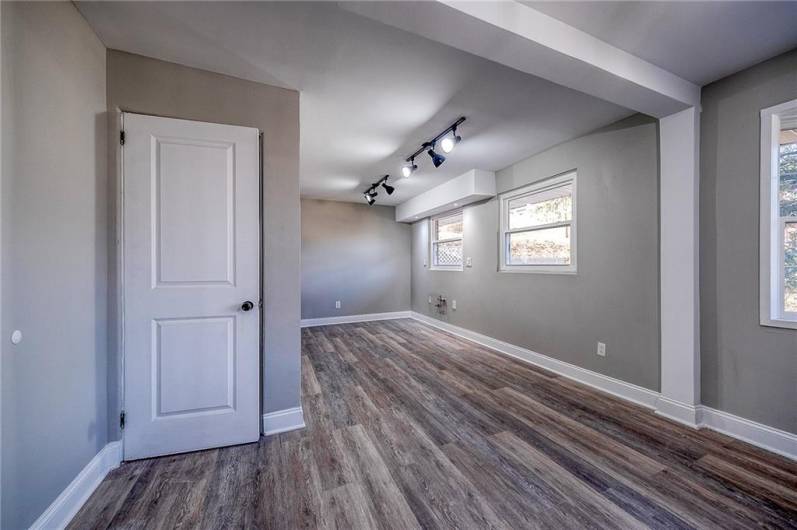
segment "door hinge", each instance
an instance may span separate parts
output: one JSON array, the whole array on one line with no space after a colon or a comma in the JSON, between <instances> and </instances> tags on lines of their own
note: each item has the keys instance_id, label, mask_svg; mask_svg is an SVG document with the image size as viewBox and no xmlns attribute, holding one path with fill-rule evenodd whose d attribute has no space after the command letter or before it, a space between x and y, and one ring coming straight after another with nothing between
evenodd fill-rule
<instances>
[{"instance_id":1,"label":"door hinge","mask_svg":"<svg viewBox=\"0 0 797 530\"><path fill-rule=\"evenodd\" d=\"M121 431L122 430L124 430L125 426L126 416L125 411L121 411L120 414L119 423Z\"/></svg>"},{"instance_id":2,"label":"door hinge","mask_svg":"<svg viewBox=\"0 0 797 530\"><path fill-rule=\"evenodd\" d=\"M120 132L120 145L125 145L125 131L123 130L121 131Z\"/></svg>"}]
</instances>

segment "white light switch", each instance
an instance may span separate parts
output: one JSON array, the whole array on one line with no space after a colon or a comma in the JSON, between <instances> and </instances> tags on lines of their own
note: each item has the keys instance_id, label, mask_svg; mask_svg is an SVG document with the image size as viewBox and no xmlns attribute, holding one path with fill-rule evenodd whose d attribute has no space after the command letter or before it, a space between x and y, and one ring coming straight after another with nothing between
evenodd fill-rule
<instances>
[{"instance_id":1,"label":"white light switch","mask_svg":"<svg viewBox=\"0 0 797 530\"><path fill-rule=\"evenodd\" d=\"M428 303L431 304L432 304L432 296L429 296L428 299Z\"/></svg>"},{"instance_id":2,"label":"white light switch","mask_svg":"<svg viewBox=\"0 0 797 530\"><path fill-rule=\"evenodd\" d=\"M457 309L457 303L455 299L453 299L452 302L452 309L455 310Z\"/></svg>"},{"instance_id":3,"label":"white light switch","mask_svg":"<svg viewBox=\"0 0 797 530\"><path fill-rule=\"evenodd\" d=\"M466 260L466 267L472 267L472 259L471 257L467 257Z\"/></svg>"},{"instance_id":4,"label":"white light switch","mask_svg":"<svg viewBox=\"0 0 797 530\"><path fill-rule=\"evenodd\" d=\"M341 301L339 300L338 299L335 303L335 307L336 309L340 309L341 307Z\"/></svg>"},{"instance_id":5,"label":"white light switch","mask_svg":"<svg viewBox=\"0 0 797 530\"><path fill-rule=\"evenodd\" d=\"M606 355L606 344L598 341L596 354L599 356L605 357Z\"/></svg>"}]
</instances>

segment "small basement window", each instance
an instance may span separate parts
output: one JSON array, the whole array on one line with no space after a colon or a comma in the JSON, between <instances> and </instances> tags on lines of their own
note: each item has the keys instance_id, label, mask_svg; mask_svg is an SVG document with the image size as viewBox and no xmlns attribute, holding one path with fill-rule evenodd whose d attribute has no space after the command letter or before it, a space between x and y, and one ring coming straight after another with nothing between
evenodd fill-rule
<instances>
[{"instance_id":1,"label":"small basement window","mask_svg":"<svg viewBox=\"0 0 797 530\"><path fill-rule=\"evenodd\" d=\"M519 189L504 193L500 197L500 271L508 272L576 273L576 171L541 181Z\"/></svg>"},{"instance_id":2,"label":"small basement window","mask_svg":"<svg viewBox=\"0 0 797 530\"><path fill-rule=\"evenodd\" d=\"M463 211L458 212L442 214L431 218L430 225L430 261L432 270L463 270Z\"/></svg>"}]
</instances>

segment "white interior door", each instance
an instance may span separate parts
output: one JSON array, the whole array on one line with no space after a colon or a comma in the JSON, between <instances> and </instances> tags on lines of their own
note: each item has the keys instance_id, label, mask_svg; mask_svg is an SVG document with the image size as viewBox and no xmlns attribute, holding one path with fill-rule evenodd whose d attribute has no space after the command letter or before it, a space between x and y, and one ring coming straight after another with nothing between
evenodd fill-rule
<instances>
[{"instance_id":1,"label":"white interior door","mask_svg":"<svg viewBox=\"0 0 797 530\"><path fill-rule=\"evenodd\" d=\"M122 148L123 172L123 320L125 426L124 435L124 458L128 460L256 441L259 437L259 145L257 129L124 113L125 142Z\"/></svg>"}]
</instances>

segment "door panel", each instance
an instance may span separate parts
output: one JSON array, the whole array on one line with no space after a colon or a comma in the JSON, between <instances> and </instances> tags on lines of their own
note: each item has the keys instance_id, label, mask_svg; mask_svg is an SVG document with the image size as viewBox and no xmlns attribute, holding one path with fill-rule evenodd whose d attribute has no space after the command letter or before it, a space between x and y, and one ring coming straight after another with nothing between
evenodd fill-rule
<instances>
[{"instance_id":1,"label":"door panel","mask_svg":"<svg viewBox=\"0 0 797 530\"><path fill-rule=\"evenodd\" d=\"M156 418L170 416L234 410L235 383L234 372L235 363L234 316L233 317L172 319L156 321L153 369L153 402L157 405L153 414ZM194 388L202 388L200 393Z\"/></svg>"},{"instance_id":2,"label":"door panel","mask_svg":"<svg viewBox=\"0 0 797 530\"><path fill-rule=\"evenodd\" d=\"M125 144L123 148L123 280L124 312L123 325L126 427L124 433L125 460L255 441L259 438L259 160L258 131L254 129L124 113ZM243 312L240 305L249 299L255 303L252 311Z\"/></svg>"},{"instance_id":3,"label":"door panel","mask_svg":"<svg viewBox=\"0 0 797 530\"><path fill-rule=\"evenodd\" d=\"M156 167L152 210L156 217L154 224L156 231L154 242L158 285L171 284L188 285L202 283L233 284L234 256L234 153L232 143L187 142L174 139L156 139Z\"/></svg>"}]
</instances>

